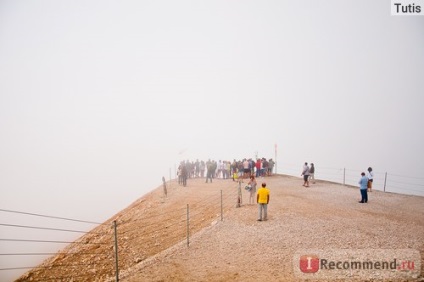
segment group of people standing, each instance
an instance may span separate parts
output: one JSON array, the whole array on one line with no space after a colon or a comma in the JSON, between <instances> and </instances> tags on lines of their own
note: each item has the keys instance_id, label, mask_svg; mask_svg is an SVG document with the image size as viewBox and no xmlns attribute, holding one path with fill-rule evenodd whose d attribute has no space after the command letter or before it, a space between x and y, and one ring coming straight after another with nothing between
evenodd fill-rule
<instances>
[{"instance_id":1,"label":"group of people standing","mask_svg":"<svg viewBox=\"0 0 424 282\"><path fill-rule=\"evenodd\" d=\"M257 221L267 220L267 207L269 203L270 195L270 190L266 187L266 183L263 182L260 188L256 192L257 182L254 175L250 175L250 179L246 188L250 194L249 195L249 204L255 204L255 194L256 196L256 201L258 205L258 217ZM372 169L370 166L367 170L367 173L363 172L361 174L361 178L359 182L360 186L361 197L361 201L359 203L368 203L368 192L372 192L372 187L374 174ZM313 181L315 184L314 172L315 174L315 167L312 162L310 168L307 162L305 162L302 172L302 176L304 177L304 182L303 186L309 187L309 181Z\"/></svg>"},{"instance_id":2,"label":"group of people standing","mask_svg":"<svg viewBox=\"0 0 424 282\"><path fill-rule=\"evenodd\" d=\"M368 201L368 192L372 192L372 187L374 174L372 168L368 166L367 173L363 172L361 173L361 177L359 181L361 195L361 199L358 203L367 203ZM309 166L307 162L305 162L305 163L302 170L301 176L303 176L304 183L303 184L304 187L309 187L310 181L315 184L315 180L314 176L315 172L315 167L313 163Z\"/></svg>"},{"instance_id":3,"label":"group of people standing","mask_svg":"<svg viewBox=\"0 0 424 282\"><path fill-rule=\"evenodd\" d=\"M275 163L272 159L267 160L263 158L255 161L251 159L244 159L241 161L234 160L233 162L219 160L218 163L210 159L206 162L196 160L196 162L182 161L178 168L178 183L187 186L187 178L194 177L203 177L206 170L206 183L211 182L213 178L218 178L229 179L231 174L233 181L238 178L250 178L246 189L249 193L249 204L255 204L255 195L258 206L258 221L267 220L267 207L269 203L270 196L270 192L264 181L258 191L256 177L267 176L272 175L273 170ZM374 174L372 168L368 167L367 173L363 172L359 181L361 196L359 203L368 203L368 192L372 192L372 187ZM315 184L315 167L313 163L309 165L305 161L301 175L304 181L303 187L309 187L310 181Z\"/></svg>"},{"instance_id":4,"label":"group of people standing","mask_svg":"<svg viewBox=\"0 0 424 282\"><path fill-rule=\"evenodd\" d=\"M372 187L374 174L372 169L370 166L367 170L367 173L363 172L361 173L361 177L358 184L360 185L361 201L360 199L359 203L367 203L368 201L368 192L372 192Z\"/></svg>"},{"instance_id":5,"label":"group of people standing","mask_svg":"<svg viewBox=\"0 0 424 282\"><path fill-rule=\"evenodd\" d=\"M255 160L246 158L238 161L234 159L232 162L219 160L217 163L215 160L202 161L196 160L195 162L183 161L179 164L177 173L178 177L178 183L186 187L188 177L189 178L198 178L196 177L205 178L206 183L210 182L214 179L228 179L232 178L234 182L239 178L248 178L252 175L259 177L269 176L272 175L275 164L275 162L272 158L268 160L265 158Z\"/></svg>"},{"instance_id":6,"label":"group of people standing","mask_svg":"<svg viewBox=\"0 0 424 282\"><path fill-rule=\"evenodd\" d=\"M238 178L250 178L253 174L257 177L271 176L273 174L273 170L275 165L275 161L272 158L268 160L265 158L259 158L255 160L251 159L244 159L241 161L236 161L235 159L232 165L233 179L234 182Z\"/></svg>"}]
</instances>

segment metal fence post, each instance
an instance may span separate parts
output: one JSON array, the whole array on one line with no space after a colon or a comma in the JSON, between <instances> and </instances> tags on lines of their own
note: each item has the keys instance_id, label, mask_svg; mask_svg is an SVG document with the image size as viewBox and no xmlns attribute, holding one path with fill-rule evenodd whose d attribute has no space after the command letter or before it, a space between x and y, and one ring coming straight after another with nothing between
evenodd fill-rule
<instances>
[{"instance_id":1,"label":"metal fence post","mask_svg":"<svg viewBox=\"0 0 424 282\"><path fill-rule=\"evenodd\" d=\"M221 221L223 221L223 194L221 189Z\"/></svg>"},{"instance_id":2,"label":"metal fence post","mask_svg":"<svg viewBox=\"0 0 424 282\"><path fill-rule=\"evenodd\" d=\"M187 204L187 247L189 247L189 204Z\"/></svg>"},{"instance_id":3,"label":"metal fence post","mask_svg":"<svg viewBox=\"0 0 424 282\"><path fill-rule=\"evenodd\" d=\"M119 282L119 274L118 257L118 249L117 232L117 225L116 221L117 220L113 221L114 230L115 250L115 266L116 282Z\"/></svg>"},{"instance_id":4,"label":"metal fence post","mask_svg":"<svg viewBox=\"0 0 424 282\"><path fill-rule=\"evenodd\" d=\"M238 194L236 207L239 208L237 207L241 207L242 202L242 198L241 185L242 181L240 179L239 181L238 190Z\"/></svg>"},{"instance_id":5,"label":"metal fence post","mask_svg":"<svg viewBox=\"0 0 424 282\"><path fill-rule=\"evenodd\" d=\"M387 171L385 174L384 184L384 188L383 191L386 192L386 187L387 175Z\"/></svg>"},{"instance_id":6,"label":"metal fence post","mask_svg":"<svg viewBox=\"0 0 424 282\"><path fill-rule=\"evenodd\" d=\"M167 192L166 181L165 177L162 177L163 184L163 188L164 196L167 197Z\"/></svg>"}]
</instances>

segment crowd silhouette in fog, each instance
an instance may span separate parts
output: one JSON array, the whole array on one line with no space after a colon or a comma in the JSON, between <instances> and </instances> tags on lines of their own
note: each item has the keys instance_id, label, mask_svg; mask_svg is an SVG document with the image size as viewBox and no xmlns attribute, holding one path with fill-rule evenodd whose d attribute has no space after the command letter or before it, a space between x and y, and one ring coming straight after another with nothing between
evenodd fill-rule
<instances>
[{"instance_id":1,"label":"crowd silhouette in fog","mask_svg":"<svg viewBox=\"0 0 424 282\"><path fill-rule=\"evenodd\" d=\"M213 179L231 179L235 181L240 178L245 179L249 179L251 175L259 177L271 176L273 173L275 162L272 158L268 160L265 158L259 158L255 160L250 158L241 160L235 160L231 161L221 160L217 161L209 159L206 161L202 160L190 161L188 160L180 162L177 172L179 185L187 186L187 179L192 178L205 178L206 183L212 183Z\"/></svg>"}]
</instances>

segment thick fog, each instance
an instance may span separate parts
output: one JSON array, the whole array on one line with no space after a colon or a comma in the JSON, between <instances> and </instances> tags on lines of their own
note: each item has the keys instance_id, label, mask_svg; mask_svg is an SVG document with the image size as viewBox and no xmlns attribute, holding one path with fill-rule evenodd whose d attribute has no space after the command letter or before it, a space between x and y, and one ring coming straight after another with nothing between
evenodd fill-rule
<instances>
[{"instance_id":1,"label":"thick fog","mask_svg":"<svg viewBox=\"0 0 424 282\"><path fill-rule=\"evenodd\" d=\"M275 158L277 144L277 172L299 175L304 161L315 162L317 169L316 177L320 178L320 167L354 170L357 175L369 166L382 176L385 172L410 177L421 177L424 167L422 157L423 132L424 16L391 16L389 1L62 1L3 1L0 6L0 209L30 212L102 222L160 184L162 176L175 178L175 166L181 160L228 160L259 157ZM1 223L31 224L32 218L2 212L0 216ZM11 237L23 231L2 226L0 234ZM0 267L8 267L8 257L0 257Z\"/></svg>"}]
</instances>

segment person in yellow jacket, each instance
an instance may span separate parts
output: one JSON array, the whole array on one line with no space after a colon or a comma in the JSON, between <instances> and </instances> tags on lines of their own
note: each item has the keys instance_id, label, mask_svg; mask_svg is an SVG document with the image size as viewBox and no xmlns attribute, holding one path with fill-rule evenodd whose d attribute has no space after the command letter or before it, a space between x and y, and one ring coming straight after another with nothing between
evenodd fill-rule
<instances>
[{"instance_id":1,"label":"person in yellow jacket","mask_svg":"<svg viewBox=\"0 0 424 282\"><path fill-rule=\"evenodd\" d=\"M267 206L269 203L270 195L270 191L267 187L266 189L266 182L262 183L262 187L260 189L259 188L257 193L258 213L258 221L267 220ZM263 212L263 218L262 215L262 210Z\"/></svg>"}]
</instances>

